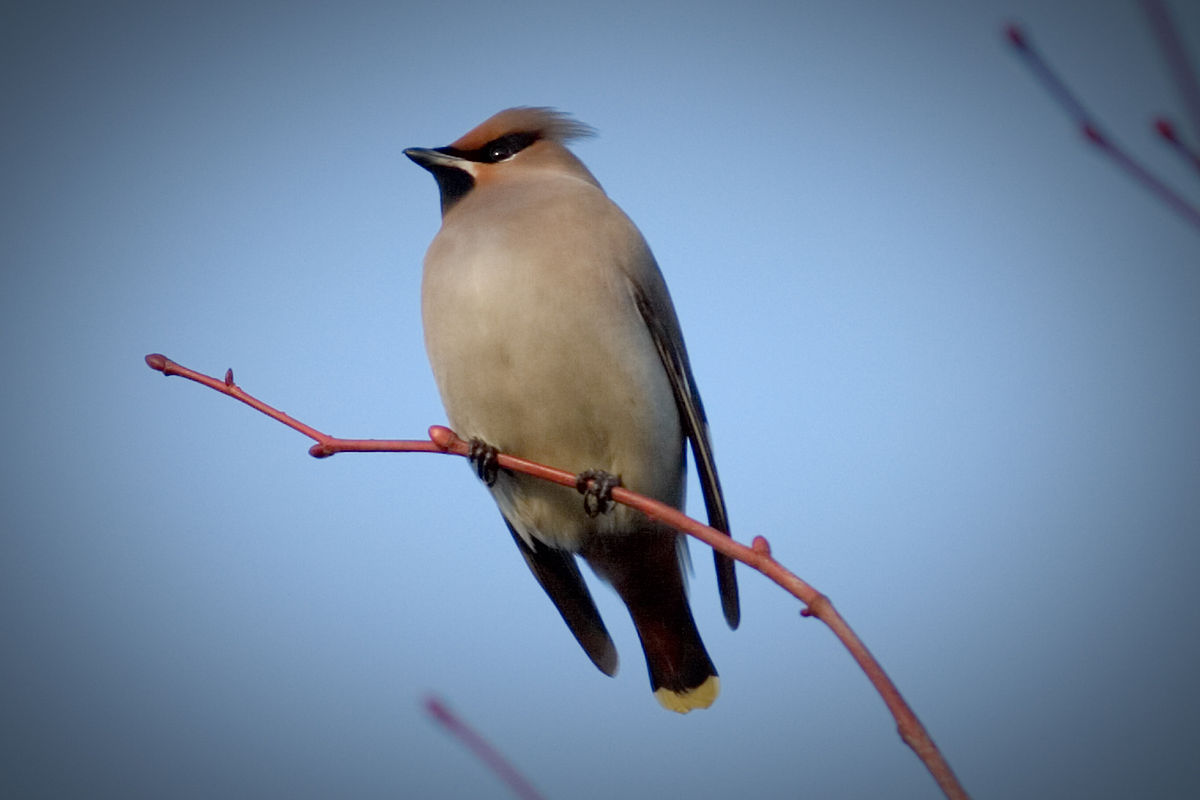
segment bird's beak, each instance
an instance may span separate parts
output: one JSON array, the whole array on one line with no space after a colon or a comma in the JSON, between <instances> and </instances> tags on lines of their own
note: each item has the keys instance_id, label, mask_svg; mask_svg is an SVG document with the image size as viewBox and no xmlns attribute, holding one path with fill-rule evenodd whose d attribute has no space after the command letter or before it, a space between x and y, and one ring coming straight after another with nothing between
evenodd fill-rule
<instances>
[{"instance_id":1,"label":"bird's beak","mask_svg":"<svg viewBox=\"0 0 1200 800\"><path fill-rule=\"evenodd\" d=\"M403 153L421 167L431 171L440 167L458 167L465 160L438 149L420 148L406 148Z\"/></svg>"}]
</instances>

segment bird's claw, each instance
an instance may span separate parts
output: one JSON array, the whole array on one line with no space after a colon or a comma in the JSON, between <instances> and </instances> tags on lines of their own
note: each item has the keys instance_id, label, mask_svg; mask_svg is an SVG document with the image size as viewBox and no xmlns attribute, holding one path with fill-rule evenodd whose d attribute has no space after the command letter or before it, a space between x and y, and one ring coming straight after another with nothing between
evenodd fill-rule
<instances>
[{"instance_id":1,"label":"bird's claw","mask_svg":"<svg viewBox=\"0 0 1200 800\"><path fill-rule=\"evenodd\" d=\"M479 478L489 487L493 486L497 479L499 466L498 461L498 450L477 437L472 437L469 441L470 448L468 454L468 459Z\"/></svg>"},{"instance_id":2,"label":"bird's claw","mask_svg":"<svg viewBox=\"0 0 1200 800\"><path fill-rule=\"evenodd\" d=\"M612 490L622 485L621 477L601 470L587 470L576 475L576 489L583 495L584 509L590 518L607 512L612 503Z\"/></svg>"}]
</instances>

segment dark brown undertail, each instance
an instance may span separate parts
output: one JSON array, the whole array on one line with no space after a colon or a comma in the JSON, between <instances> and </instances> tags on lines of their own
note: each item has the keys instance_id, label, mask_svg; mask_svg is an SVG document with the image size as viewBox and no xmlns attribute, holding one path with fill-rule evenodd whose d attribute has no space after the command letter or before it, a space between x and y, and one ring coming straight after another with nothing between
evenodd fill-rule
<instances>
[{"instance_id":1,"label":"dark brown undertail","mask_svg":"<svg viewBox=\"0 0 1200 800\"><path fill-rule=\"evenodd\" d=\"M580 554L599 576L611 583L628 608L643 646L652 687L663 704L672 707L658 690L665 690L673 695L686 695L707 684L717 673L699 635L688 603L680 560L678 534L663 528L650 528L636 533L591 536ZM708 705L715 696L716 684L714 679L702 694L708 694L707 701L697 696L693 702L681 701L687 708Z\"/></svg>"}]
</instances>

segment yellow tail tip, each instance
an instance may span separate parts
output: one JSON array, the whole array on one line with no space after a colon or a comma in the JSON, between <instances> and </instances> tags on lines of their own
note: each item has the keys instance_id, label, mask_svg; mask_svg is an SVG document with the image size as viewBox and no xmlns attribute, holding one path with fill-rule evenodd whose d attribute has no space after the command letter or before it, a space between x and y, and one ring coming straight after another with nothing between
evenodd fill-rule
<instances>
[{"instance_id":1,"label":"yellow tail tip","mask_svg":"<svg viewBox=\"0 0 1200 800\"><path fill-rule=\"evenodd\" d=\"M656 699L665 709L679 713L687 713L694 709L710 707L719 693L719 680L717 676L713 675L696 688L680 692L676 692L663 688L658 689L654 693Z\"/></svg>"}]
</instances>

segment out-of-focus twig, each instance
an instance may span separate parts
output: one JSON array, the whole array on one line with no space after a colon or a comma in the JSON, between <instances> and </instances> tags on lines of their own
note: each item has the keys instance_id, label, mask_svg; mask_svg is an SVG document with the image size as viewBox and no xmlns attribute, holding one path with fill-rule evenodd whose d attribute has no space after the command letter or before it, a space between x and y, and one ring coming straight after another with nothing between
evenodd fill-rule
<instances>
[{"instance_id":1,"label":"out-of-focus twig","mask_svg":"<svg viewBox=\"0 0 1200 800\"><path fill-rule=\"evenodd\" d=\"M428 696L424 702L425 710L451 734L465 745L503 781L520 800L545 800L535 788L490 742L445 705L440 699L434 696Z\"/></svg>"},{"instance_id":2,"label":"out-of-focus twig","mask_svg":"<svg viewBox=\"0 0 1200 800\"><path fill-rule=\"evenodd\" d=\"M1192 128L1191 133L1192 137L1200 137L1200 86L1194 66L1178 34L1177 29L1165 4L1160 0L1141 0L1141 4L1154 34L1158 41Z\"/></svg>"},{"instance_id":3,"label":"out-of-focus twig","mask_svg":"<svg viewBox=\"0 0 1200 800\"><path fill-rule=\"evenodd\" d=\"M1027 34L1018 25L1010 25L1004 30L1007 40L1054 99L1073 119L1086 140L1098 148L1127 173L1196 227L1200 229L1200 211L1130 155L1128 151L1105 133L1075 94L1050 66L1037 49L1033 47Z\"/></svg>"},{"instance_id":4,"label":"out-of-focus twig","mask_svg":"<svg viewBox=\"0 0 1200 800\"><path fill-rule=\"evenodd\" d=\"M1154 127L1159 136L1177 152L1186 161L1200 173L1200 151L1183 140L1172 122L1164 117L1157 117L1154 122Z\"/></svg>"}]
</instances>

